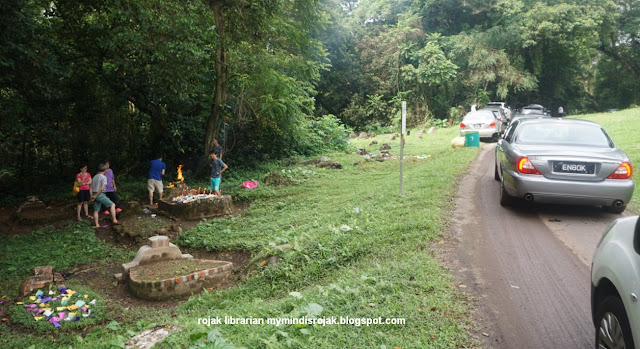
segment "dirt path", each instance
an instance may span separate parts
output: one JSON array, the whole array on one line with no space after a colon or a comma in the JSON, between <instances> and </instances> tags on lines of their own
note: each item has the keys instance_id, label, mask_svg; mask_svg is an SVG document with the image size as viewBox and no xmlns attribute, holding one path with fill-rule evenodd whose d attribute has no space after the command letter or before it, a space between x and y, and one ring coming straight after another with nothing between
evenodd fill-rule
<instances>
[{"instance_id":1,"label":"dirt path","mask_svg":"<svg viewBox=\"0 0 640 349\"><path fill-rule=\"evenodd\" d=\"M486 348L593 348L594 329L591 322L590 303L590 266L591 256L602 232L611 221L620 216L603 212L599 208L544 206L504 208L499 205L499 183L493 179L494 144L483 145L481 153L461 182L455 209L452 216L451 238L442 249L443 260L456 276L462 290L469 293L476 303L479 328L477 336L484 339Z\"/></svg>"}]
</instances>

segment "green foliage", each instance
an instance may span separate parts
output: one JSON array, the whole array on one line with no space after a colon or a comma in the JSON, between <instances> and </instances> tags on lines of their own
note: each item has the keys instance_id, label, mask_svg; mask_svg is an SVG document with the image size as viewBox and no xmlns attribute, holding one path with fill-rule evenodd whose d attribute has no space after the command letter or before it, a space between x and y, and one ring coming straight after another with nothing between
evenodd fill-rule
<instances>
[{"instance_id":1,"label":"green foliage","mask_svg":"<svg viewBox=\"0 0 640 349\"><path fill-rule=\"evenodd\" d=\"M364 131L369 134L373 133L378 134L384 134L393 133L395 129L391 126L384 126L379 123L373 123L375 124L367 125L365 126Z\"/></svg>"},{"instance_id":2,"label":"green foliage","mask_svg":"<svg viewBox=\"0 0 640 349\"><path fill-rule=\"evenodd\" d=\"M440 128L445 128L449 126L448 123L448 121L443 119L433 119L429 120L429 122L433 127Z\"/></svg>"},{"instance_id":3,"label":"green foliage","mask_svg":"<svg viewBox=\"0 0 640 349\"><path fill-rule=\"evenodd\" d=\"M23 278L32 273L34 267L45 265L51 265L54 271L61 271L76 265L87 264L102 260L108 257L122 257L114 248L97 239L91 226L83 223L74 224L70 223L60 228L49 227L26 234L0 237L0 269L7 271L5 276L11 278Z\"/></svg>"},{"instance_id":4,"label":"green foliage","mask_svg":"<svg viewBox=\"0 0 640 349\"><path fill-rule=\"evenodd\" d=\"M630 136L630 132L640 126L640 109L636 107L637 108L622 110L612 113L608 112L604 113L581 115L576 117L582 118L596 122L604 127L607 132L611 137L617 147L627 153L633 166L633 179L635 183L640 183L640 171L635 170L640 162L640 148L635 138ZM635 190L629 207L633 213L640 213L640 191Z\"/></svg>"},{"instance_id":5,"label":"green foliage","mask_svg":"<svg viewBox=\"0 0 640 349\"><path fill-rule=\"evenodd\" d=\"M209 30L211 18L207 16L200 2L173 3L157 0L130 2L116 1L105 4L92 1L44 3L39 1L25 0L3 8L1 21L8 29L2 37L0 68L0 103L11 108L0 108L0 166L9 168L22 179L11 191L22 196L30 188L54 182L66 182L76 174L81 163L88 163L92 174L99 162L108 157L117 169L141 173L153 151L163 151L170 159L200 148L202 123L198 118L202 101L207 100L211 82L205 79L211 60L205 45L213 39Z\"/></svg>"},{"instance_id":6,"label":"green foliage","mask_svg":"<svg viewBox=\"0 0 640 349\"><path fill-rule=\"evenodd\" d=\"M623 108L637 102L639 94L637 81L640 73L638 45L633 44L637 35L638 0L621 5L613 1L539 1L503 0L491 2L475 1L459 3L446 0L397 2L391 5L382 0L369 0L360 2L342 1L343 11L338 11L337 26L347 26L353 34L355 53L335 44L334 38L327 38L329 55L339 63L337 71L349 76L354 83L344 94L352 97L348 104L331 95L322 101L322 109L330 110L357 130L376 122L391 126L395 121L397 95L408 102L409 125L419 125L432 118L447 119L453 106L466 106L504 99L510 105L538 102L552 109L561 105L572 110L601 110L612 107ZM373 108L369 95L387 105ZM329 72L324 75L339 84L340 78ZM384 118L374 111L385 109ZM328 105L330 96L337 104ZM336 87L328 86L327 91L335 91Z\"/></svg>"}]
</instances>

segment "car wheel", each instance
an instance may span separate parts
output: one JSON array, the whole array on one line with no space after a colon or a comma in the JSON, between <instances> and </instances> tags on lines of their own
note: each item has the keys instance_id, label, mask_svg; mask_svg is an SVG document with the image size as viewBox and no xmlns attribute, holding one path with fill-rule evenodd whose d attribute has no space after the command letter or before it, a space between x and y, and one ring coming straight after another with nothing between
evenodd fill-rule
<instances>
[{"instance_id":1,"label":"car wheel","mask_svg":"<svg viewBox=\"0 0 640 349\"><path fill-rule=\"evenodd\" d=\"M500 177L498 171L498 167L497 163L495 163L494 168L494 179L498 181L500 180Z\"/></svg>"},{"instance_id":2,"label":"car wheel","mask_svg":"<svg viewBox=\"0 0 640 349\"><path fill-rule=\"evenodd\" d=\"M617 296L608 296L602 301L598 307L596 315L596 331L595 340L596 348L634 348L633 339L631 333L630 325L622 302Z\"/></svg>"},{"instance_id":3,"label":"car wheel","mask_svg":"<svg viewBox=\"0 0 640 349\"><path fill-rule=\"evenodd\" d=\"M621 205L623 206L616 207L612 205L613 206L606 206L604 207L606 211L612 213L619 214L623 213L626 209L626 205Z\"/></svg>"},{"instance_id":4,"label":"car wheel","mask_svg":"<svg viewBox=\"0 0 640 349\"><path fill-rule=\"evenodd\" d=\"M512 204L512 197L509 196L506 191L504 187L504 173L500 181L500 205L503 206L508 206Z\"/></svg>"}]
</instances>

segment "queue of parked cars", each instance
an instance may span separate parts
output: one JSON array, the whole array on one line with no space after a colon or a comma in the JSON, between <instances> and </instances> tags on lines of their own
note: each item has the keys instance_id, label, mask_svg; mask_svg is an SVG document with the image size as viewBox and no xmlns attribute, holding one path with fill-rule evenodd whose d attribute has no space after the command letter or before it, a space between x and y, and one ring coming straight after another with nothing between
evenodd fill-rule
<instances>
[{"instance_id":1,"label":"queue of parked cars","mask_svg":"<svg viewBox=\"0 0 640 349\"><path fill-rule=\"evenodd\" d=\"M544 117L551 117L550 110L538 104L530 104L519 109L514 112L505 102L489 102L481 109L472 111L467 113L460 124L460 135L463 136L468 133L473 132L478 132L480 138L491 139L496 140L505 130L509 123L521 118ZM494 116L490 117L489 112Z\"/></svg>"},{"instance_id":2,"label":"queue of parked cars","mask_svg":"<svg viewBox=\"0 0 640 349\"><path fill-rule=\"evenodd\" d=\"M590 121L552 117L549 110L540 105L534 104L524 107L511 115L510 122L497 142L495 153L494 177L500 184L500 204L504 206L513 204L517 201L601 206L609 212L620 214L626 209L634 190L633 169L628 155L617 147L601 125ZM640 349L640 246L640 218L635 216L617 219L605 230L594 252L591 269L591 302L592 320L596 331L595 348L615 348Z\"/></svg>"}]
</instances>

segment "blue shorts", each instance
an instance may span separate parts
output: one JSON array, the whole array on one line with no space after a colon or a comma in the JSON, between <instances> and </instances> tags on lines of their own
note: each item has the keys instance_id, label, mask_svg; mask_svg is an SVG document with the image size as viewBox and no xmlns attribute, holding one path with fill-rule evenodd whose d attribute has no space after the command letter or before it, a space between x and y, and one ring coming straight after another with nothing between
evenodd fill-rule
<instances>
[{"instance_id":1,"label":"blue shorts","mask_svg":"<svg viewBox=\"0 0 640 349\"><path fill-rule=\"evenodd\" d=\"M212 177L210 180L210 186L213 191L218 191L220 190L220 186L221 178L219 177Z\"/></svg>"}]
</instances>

